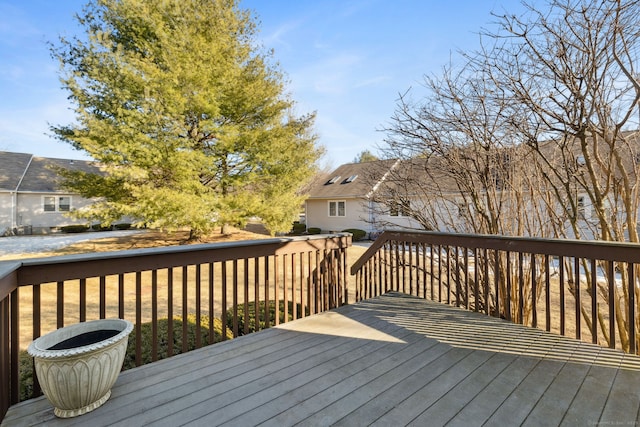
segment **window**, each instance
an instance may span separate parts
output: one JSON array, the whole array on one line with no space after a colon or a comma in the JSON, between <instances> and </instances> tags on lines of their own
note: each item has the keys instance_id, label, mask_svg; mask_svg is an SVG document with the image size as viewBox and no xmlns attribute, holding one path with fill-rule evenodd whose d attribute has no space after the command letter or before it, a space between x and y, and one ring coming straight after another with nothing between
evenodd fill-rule
<instances>
[{"instance_id":1,"label":"window","mask_svg":"<svg viewBox=\"0 0 640 427\"><path fill-rule=\"evenodd\" d=\"M401 216L406 217L410 216L410 202L408 201L402 201L404 202L399 202L394 204L390 207L389 214L391 216Z\"/></svg>"},{"instance_id":2,"label":"window","mask_svg":"<svg viewBox=\"0 0 640 427\"><path fill-rule=\"evenodd\" d=\"M71 197L67 196L63 196L58 199L59 200L58 205L59 211L63 211L67 212L70 211L71 201Z\"/></svg>"},{"instance_id":3,"label":"window","mask_svg":"<svg viewBox=\"0 0 640 427\"><path fill-rule=\"evenodd\" d=\"M586 219L585 200L583 196L579 196L577 200L577 207L578 219L582 220Z\"/></svg>"},{"instance_id":4,"label":"window","mask_svg":"<svg viewBox=\"0 0 640 427\"><path fill-rule=\"evenodd\" d=\"M329 201L329 217L342 217L346 216L346 202L344 201Z\"/></svg>"},{"instance_id":5,"label":"window","mask_svg":"<svg viewBox=\"0 0 640 427\"><path fill-rule=\"evenodd\" d=\"M46 196L43 198L44 202L44 211L47 212L54 212L56 207L55 203L56 199L55 197L50 196Z\"/></svg>"},{"instance_id":6,"label":"window","mask_svg":"<svg viewBox=\"0 0 640 427\"><path fill-rule=\"evenodd\" d=\"M69 212L71 209L71 196L58 196L60 197L52 196L43 196L43 208L44 212Z\"/></svg>"}]
</instances>

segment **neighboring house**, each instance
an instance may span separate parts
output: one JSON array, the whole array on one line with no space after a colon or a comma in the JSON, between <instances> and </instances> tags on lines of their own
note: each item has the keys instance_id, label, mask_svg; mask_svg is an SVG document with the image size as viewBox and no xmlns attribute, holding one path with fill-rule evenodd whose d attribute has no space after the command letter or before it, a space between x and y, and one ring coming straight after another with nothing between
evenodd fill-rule
<instances>
[{"instance_id":1,"label":"neighboring house","mask_svg":"<svg viewBox=\"0 0 640 427\"><path fill-rule=\"evenodd\" d=\"M47 233L61 226L72 224L83 223L66 216L69 211L91 204L91 200L85 199L76 194L68 193L58 186L59 177L54 169L58 167L96 173L99 169L93 162L76 160L37 157L30 154L22 153L4 152L0 151L0 236L17 232L24 233Z\"/></svg>"},{"instance_id":2,"label":"neighboring house","mask_svg":"<svg viewBox=\"0 0 640 427\"><path fill-rule=\"evenodd\" d=\"M344 164L337 168L321 182L311 189L305 207L305 215L307 228L318 228L325 232L337 232L352 228L363 230L369 234L379 232L393 224L397 227L403 227L410 226L410 219L403 215L402 208L387 210L384 214L377 213L380 209L374 209L370 197L384 180L387 173L397 164L397 160L382 160L370 162Z\"/></svg>"}]
</instances>

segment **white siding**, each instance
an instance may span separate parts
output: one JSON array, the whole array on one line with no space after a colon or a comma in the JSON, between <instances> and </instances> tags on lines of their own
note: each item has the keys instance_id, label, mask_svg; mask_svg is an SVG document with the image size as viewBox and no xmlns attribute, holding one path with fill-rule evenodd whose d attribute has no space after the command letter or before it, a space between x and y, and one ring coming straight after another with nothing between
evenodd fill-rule
<instances>
[{"instance_id":1,"label":"white siding","mask_svg":"<svg viewBox=\"0 0 640 427\"><path fill-rule=\"evenodd\" d=\"M0 195L0 236L3 234L5 230L12 228L12 194L8 192L2 192Z\"/></svg>"},{"instance_id":2,"label":"white siding","mask_svg":"<svg viewBox=\"0 0 640 427\"><path fill-rule=\"evenodd\" d=\"M336 231L337 232L347 229L352 228L360 229L368 232L372 230L372 225L368 222L369 216L369 211L366 207L366 201L362 199L343 199L337 198L335 199L308 199L306 202L306 220L307 228L311 228L315 227L319 228L324 232ZM335 216L329 217L329 201L338 201L342 200L346 201L345 217Z\"/></svg>"},{"instance_id":3,"label":"white siding","mask_svg":"<svg viewBox=\"0 0 640 427\"><path fill-rule=\"evenodd\" d=\"M39 193L23 193L18 195L18 215L16 221L18 226L31 226L34 228L46 228L74 224L81 224L87 222L83 220L76 220L68 217L66 212L45 212L43 205L43 196L54 196L58 198L62 196L71 196L71 209L78 209L91 203L91 201L76 195L65 194Z\"/></svg>"}]
</instances>

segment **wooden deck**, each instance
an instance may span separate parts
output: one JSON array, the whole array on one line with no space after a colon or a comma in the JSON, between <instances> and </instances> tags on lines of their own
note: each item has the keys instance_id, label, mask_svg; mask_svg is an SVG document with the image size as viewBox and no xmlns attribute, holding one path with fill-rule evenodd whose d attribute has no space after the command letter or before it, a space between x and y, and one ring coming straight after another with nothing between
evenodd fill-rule
<instances>
[{"instance_id":1,"label":"wooden deck","mask_svg":"<svg viewBox=\"0 0 640 427\"><path fill-rule=\"evenodd\" d=\"M634 425L640 421L640 358L450 307L398 294L387 295L352 305L124 372L120 376L107 403L93 412L71 420L57 420L48 401L38 398L12 407L2 423L8 426L35 425L72 425L109 426L156 425L162 426L201 425L253 426L320 425L460 425Z\"/></svg>"}]
</instances>

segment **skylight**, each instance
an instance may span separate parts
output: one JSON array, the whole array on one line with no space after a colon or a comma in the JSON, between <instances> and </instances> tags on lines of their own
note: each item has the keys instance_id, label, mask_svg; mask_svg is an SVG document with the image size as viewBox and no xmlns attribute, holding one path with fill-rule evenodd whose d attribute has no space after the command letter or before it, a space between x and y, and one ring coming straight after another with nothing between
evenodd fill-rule
<instances>
[{"instance_id":1,"label":"skylight","mask_svg":"<svg viewBox=\"0 0 640 427\"><path fill-rule=\"evenodd\" d=\"M325 185L329 185L338 182L341 177L342 176L335 176L329 180Z\"/></svg>"},{"instance_id":2,"label":"skylight","mask_svg":"<svg viewBox=\"0 0 640 427\"><path fill-rule=\"evenodd\" d=\"M357 175L352 175L346 179L345 182L346 183L350 183L354 181L355 181L355 179L359 176Z\"/></svg>"}]
</instances>

